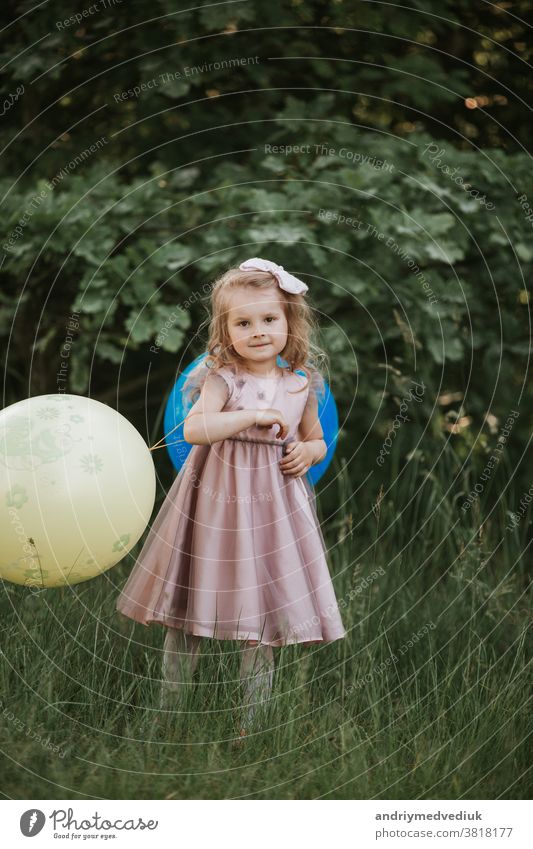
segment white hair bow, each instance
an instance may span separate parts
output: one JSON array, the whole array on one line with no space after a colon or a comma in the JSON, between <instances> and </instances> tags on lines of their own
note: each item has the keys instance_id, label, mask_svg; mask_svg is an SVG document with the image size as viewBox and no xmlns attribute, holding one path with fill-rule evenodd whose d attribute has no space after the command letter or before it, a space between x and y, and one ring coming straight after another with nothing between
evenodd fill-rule
<instances>
[{"instance_id":1,"label":"white hair bow","mask_svg":"<svg viewBox=\"0 0 533 849\"><path fill-rule=\"evenodd\" d=\"M247 260L240 264L239 269L244 271L251 270L255 270L271 272L277 280L281 289L293 294L302 294L308 291L308 286L302 281L285 270L282 266L268 260L255 257Z\"/></svg>"}]
</instances>

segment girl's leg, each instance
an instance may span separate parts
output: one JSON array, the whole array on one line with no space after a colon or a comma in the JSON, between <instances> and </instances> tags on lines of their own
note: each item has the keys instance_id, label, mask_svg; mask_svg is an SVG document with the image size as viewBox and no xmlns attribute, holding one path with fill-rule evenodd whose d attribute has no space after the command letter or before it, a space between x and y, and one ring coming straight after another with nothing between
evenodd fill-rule
<instances>
[{"instance_id":1,"label":"girl's leg","mask_svg":"<svg viewBox=\"0 0 533 849\"><path fill-rule=\"evenodd\" d=\"M243 701L244 713L242 725L245 730L251 725L257 710L269 699L272 687L275 666L273 649L272 645L243 643L240 647L241 656L240 673L240 679L244 686L244 697Z\"/></svg>"},{"instance_id":2,"label":"girl's leg","mask_svg":"<svg viewBox=\"0 0 533 849\"><path fill-rule=\"evenodd\" d=\"M192 684L192 676L198 662L199 654L200 636L186 632L182 629L167 627L164 645L164 650L162 662L162 674L163 678L160 697L160 705L161 709L173 707L179 702L184 695L188 684Z\"/></svg>"}]
</instances>

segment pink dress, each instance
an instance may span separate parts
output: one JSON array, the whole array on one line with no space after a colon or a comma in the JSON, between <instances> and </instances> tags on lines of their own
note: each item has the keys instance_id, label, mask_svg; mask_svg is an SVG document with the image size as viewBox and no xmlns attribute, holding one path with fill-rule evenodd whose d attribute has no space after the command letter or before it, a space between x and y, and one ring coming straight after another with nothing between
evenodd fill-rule
<instances>
[{"instance_id":1,"label":"pink dress","mask_svg":"<svg viewBox=\"0 0 533 849\"><path fill-rule=\"evenodd\" d=\"M283 368L280 378L260 378L235 366L224 366L206 380L224 380L229 394L223 410L274 408L282 412L290 428L286 440L276 439L278 424L269 428L253 426L212 445L194 445L173 483L155 519L138 558L117 601L117 611L145 625L155 622L211 638L256 641L274 646L335 641L346 636L328 568L325 545L316 511L314 490L305 478L282 474L279 464L284 444L299 439L298 430L310 389L306 377ZM303 391L294 395L288 392L305 386Z\"/></svg>"}]
</instances>

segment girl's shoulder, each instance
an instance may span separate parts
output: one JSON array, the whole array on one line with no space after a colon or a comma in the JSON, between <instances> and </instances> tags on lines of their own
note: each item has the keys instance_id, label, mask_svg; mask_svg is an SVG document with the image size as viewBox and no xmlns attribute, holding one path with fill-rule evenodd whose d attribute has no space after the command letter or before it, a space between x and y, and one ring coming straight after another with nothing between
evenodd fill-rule
<instances>
[{"instance_id":1,"label":"girl's shoulder","mask_svg":"<svg viewBox=\"0 0 533 849\"><path fill-rule=\"evenodd\" d=\"M190 406L199 398L204 386L214 380L218 382L222 379L226 385L228 391L227 400L231 397L234 392L235 386L235 375L231 366L225 366L217 368L207 366L205 360L201 360L189 373L182 387L183 396L187 405Z\"/></svg>"},{"instance_id":2,"label":"girl's shoulder","mask_svg":"<svg viewBox=\"0 0 533 849\"><path fill-rule=\"evenodd\" d=\"M306 365L307 373L302 369L297 372L290 372L290 378L294 389L300 389L305 388L306 392L306 396L315 396L319 402L324 398L326 390L326 385L325 380L320 371L311 365Z\"/></svg>"},{"instance_id":3,"label":"girl's shoulder","mask_svg":"<svg viewBox=\"0 0 533 849\"><path fill-rule=\"evenodd\" d=\"M320 371L314 366L309 366L310 376L309 383L310 389L310 393L316 397L318 401L322 401L325 397L327 385L324 377Z\"/></svg>"},{"instance_id":4,"label":"girl's shoulder","mask_svg":"<svg viewBox=\"0 0 533 849\"><path fill-rule=\"evenodd\" d=\"M235 396L239 388L239 376L236 367L231 364L209 369L208 379L222 379L226 385L227 393L226 403Z\"/></svg>"}]
</instances>

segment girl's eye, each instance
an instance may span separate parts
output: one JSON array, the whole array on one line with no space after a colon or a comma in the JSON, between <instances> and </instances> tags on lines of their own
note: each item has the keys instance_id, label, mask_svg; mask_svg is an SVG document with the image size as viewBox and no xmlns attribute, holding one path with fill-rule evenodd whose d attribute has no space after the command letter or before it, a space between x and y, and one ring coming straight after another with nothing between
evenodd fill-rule
<instances>
[{"instance_id":1,"label":"girl's eye","mask_svg":"<svg viewBox=\"0 0 533 849\"><path fill-rule=\"evenodd\" d=\"M271 322L276 320L278 318L275 316L267 316L265 320L270 323ZM243 326L249 324L248 320L242 320L238 322L238 326Z\"/></svg>"}]
</instances>

